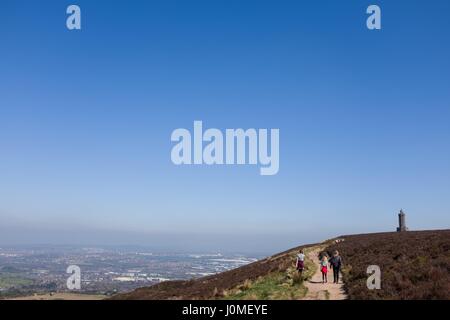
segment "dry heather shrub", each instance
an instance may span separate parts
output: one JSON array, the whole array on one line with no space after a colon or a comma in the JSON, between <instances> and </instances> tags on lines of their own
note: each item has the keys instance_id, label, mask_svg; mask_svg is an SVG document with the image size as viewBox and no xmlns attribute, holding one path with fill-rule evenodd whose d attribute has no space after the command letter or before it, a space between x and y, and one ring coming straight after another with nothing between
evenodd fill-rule
<instances>
[{"instance_id":1,"label":"dry heather shrub","mask_svg":"<svg viewBox=\"0 0 450 320\"><path fill-rule=\"evenodd\" d=\"M278 266L278 271L282 272L285 271L292 266L292 261L289 260L291 259L286 259L282 261L281 261Z\"/></svg>"},{"instance_id":2,"label":"dry heather shrub","mask_svg":"<svg viewBox=\"0 0 450 320\"><path fill-rule=\"evenodd\" d=\"M292 278L293 274L298 272L297 271L295 268L291 267L289 267L289 268L283 271L283 273L285 273L287 278Z\"/></svg>"},{"instance_id":3,"label":"dry heather shrub","mask_svg":"<svg viewBox=\"0 0 450 320\"><path fill-rule=\"evenodd\" d=\"M296 272L295 272L292 277L292 285L298 285L302 283L303 283L303 277L300 273Z\"/></svg>"},{"instance_id":4,"label":"dry heather shrub","mask_svg":"<svg viewBox=\"0 0 450 320\"><path fill-rule=\"evenodd\" d=\"M248 279L246 280L245 280L243 284L241 284L238 288L241 290L247 290L251 288L252 286L252 282Z\"/></svg>"}]
</instances>

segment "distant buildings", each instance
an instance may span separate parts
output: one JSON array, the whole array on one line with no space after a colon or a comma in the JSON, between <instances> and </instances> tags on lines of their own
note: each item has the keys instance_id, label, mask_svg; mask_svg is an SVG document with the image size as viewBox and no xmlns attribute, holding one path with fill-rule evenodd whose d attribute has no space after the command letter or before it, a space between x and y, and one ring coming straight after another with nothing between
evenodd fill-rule
<instances>
[{"instance_id":1,"label":"distant buildings","mask_svg":"<svg viewBox=\"0 0 450 320\"><path fill-rule=\"evenodd\" d=\"M403 232L408 231L408 228L406 226L406 214L402 211L404 210L400 210L400 213L398 215L399 223L399 227L397 227L397 232Z\"/></svg>"}]
</instances>

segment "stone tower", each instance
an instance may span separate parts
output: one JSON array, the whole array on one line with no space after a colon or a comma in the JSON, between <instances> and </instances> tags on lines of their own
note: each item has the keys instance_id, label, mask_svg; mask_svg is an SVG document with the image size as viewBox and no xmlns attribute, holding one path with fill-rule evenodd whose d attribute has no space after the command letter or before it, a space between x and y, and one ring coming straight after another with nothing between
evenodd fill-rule
<instances>
[{"instance_id":1,"label":"stone tower","mask_svg":"<svg viewBox=\"0 0 450 320\"><path fill-rule=\"evenodd\" d=\"M398 215L399 223L399 227L397 228L397 232L401 232L408 231L408 228L406 226L405 214L402 209L401 211L400 209L400 213Z\"/></svg>"}]
</instances>

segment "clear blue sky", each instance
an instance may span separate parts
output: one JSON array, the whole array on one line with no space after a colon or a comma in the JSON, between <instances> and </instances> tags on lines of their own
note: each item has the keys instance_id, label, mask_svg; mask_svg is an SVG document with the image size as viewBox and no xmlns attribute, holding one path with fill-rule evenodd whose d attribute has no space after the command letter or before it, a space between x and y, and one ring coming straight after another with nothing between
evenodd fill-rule
<instances>
[{"instance_id":1,"label":"clear blue sky","mask_svg":"<svg viewBox=\"0 0 450 320\"><path fill-rule=\"evenodd\" d=\"M255 250L268 252L341 234L395 230L398 209L405 209L410 229L450 228L450 1L416 1L196 1L43 1L1 0L0 11L0 243L60 243L139 244L179 250ZM202 120L207 128L280 128L280 172L275 176L260 176L256 166L176 167L170 161L170 132L179 127L191 128L194 120ZM66 7L77 3L82 9L82 31L68 31L65 26ZM382 10L382 31L368 31L365 11L369 4L379 4Z\"/></svg>"}]
</instances>

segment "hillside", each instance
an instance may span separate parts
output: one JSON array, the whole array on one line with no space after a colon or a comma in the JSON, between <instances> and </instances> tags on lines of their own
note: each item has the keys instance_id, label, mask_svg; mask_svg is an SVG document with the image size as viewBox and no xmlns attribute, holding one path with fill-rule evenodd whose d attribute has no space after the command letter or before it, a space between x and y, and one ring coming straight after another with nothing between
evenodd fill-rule
<instances>
[{"instance_id":1,"label":"hillside","mask_svg":"<svg viewBox=\"0 0 450 320\"><path fill-rule=\"evenodd\" d=\"M386 233L343 236L344 241L337 243L332 239L319 244L311 244L291 249L245 266L219 274L189 281L169 281L150 287L138 289L132 292L116 295L111 299L142 300L193 299L341 299L337 296L330 296L330 292L319 286L315 279L318 273L316 256L319 252L339 250L344 260L345 299L450 299L450 229L441 231L428 231L397 233ZM370 291L366 288L367 266L375 264L382 268L382 289ZM305 279L299 279L294 269L295 255L301 247L306 249L307 257ZM316 286L323 289L314 292Z\"/></svg>"},{"instance_id":2,"label":"hillside","mask_svg":"<svg viewBox=\"0 0 450 320\"><path fill-rule=\"evenodd\" d=\"M239 268L218 274L188 281L171 281L165 282L149 287L138 289L129 293L115 295L112 299L121 299L142 300L147 299L154 300L177 299L222 299L227 298L229 292L236 288L240 287L244 289L252 283L257 282L263 279L268 283L275 281L279 278L281 274L285 275L287 271L291 272L294 266L295 255L301 248L314 247L315 243L300 247L294 248L259 261L243 266Z\"/></svg>"},{"instance_id":3,"label":"hillside","mask_svg":"<svg viewBox=\"0 0 450 320\"><path fill-rule=\"evenodd\" d=\"M341 254L345 263L344 273L345 289L350 299L450 299L450 229L440 231L428 231L358 235L344 236L345 241L328 247L326 251L331 252L337 249ZM368 265L378 265L381 269L381 290L368 290L366 285Z\"/></svg>"}]
</instances>

